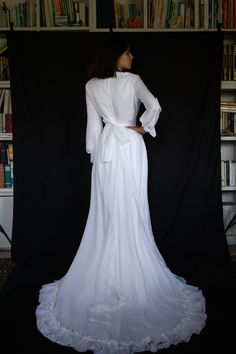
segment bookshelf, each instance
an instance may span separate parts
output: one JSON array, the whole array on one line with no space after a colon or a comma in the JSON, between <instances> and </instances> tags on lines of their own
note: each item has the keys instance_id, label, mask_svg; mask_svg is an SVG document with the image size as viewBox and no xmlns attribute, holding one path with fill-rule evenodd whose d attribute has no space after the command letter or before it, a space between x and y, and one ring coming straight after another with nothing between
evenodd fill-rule
<instances>
[{"instance_id":1,"label":"bookshelf","mask_svg":"<svg viewBox=\"0 0 236 354\"><path fill-rule=\"evenodd\" d=\"M6 38L2 35L0 38L0 230L3 229L10 239L11 237L12 220L13 210L13 159L13 144L12 121L11 99L10 82L8 60L7 53L6 55L7 47ZM0 249L10 249L10 243L4 235L4 233L0 232Z\"/></svg>"},{"instance_id":2,"label":"bookshelf","mask_svg":"<svg viewBox=\"0 0 236 354\"><path fill-rule=\"evenodd\" d=\"M114 31L183 31L207 31L216 30L218 23L222 23L222 27L225 31L229 30L236 29L235 8L228 6L230 0L226 2L221 0L191 0L187 1L179 0L6 0L0 7L0 28L3 32L12 29L16 30L57 31L65 30L80 31L107 31L112 27Z\"/></svg>"},{"instance_id":3,"label":"bookshelf","mask_svg":"<svg viewBox=\"0 0 236 354\"><path fill-rule=\"evenodd\" d=\"M78 30L89 31L91 20L90 16L91 12L90 10L93 6L94 0L17 0L7 0L4 2L6 6L0 5L0 29L3 31L7 31L11 29L19 31L36 30L34 31L67 30Z\"/></svg>"},{"instance_id":4,"label":"bookshelf","mask_svg":"<svg viewBox=\"0 0 236 354\"><path fill-rule=\"evenodd\" d=\"M236 255L236 69L235 65L236 47L236 32L225 33L224 42L222 76L221 87L221 119L220 123L221 131L221 170L222 192L223 213L224 221L224 225L226 232L227 241L231 255Z\"/></svg>"}]
</instances>

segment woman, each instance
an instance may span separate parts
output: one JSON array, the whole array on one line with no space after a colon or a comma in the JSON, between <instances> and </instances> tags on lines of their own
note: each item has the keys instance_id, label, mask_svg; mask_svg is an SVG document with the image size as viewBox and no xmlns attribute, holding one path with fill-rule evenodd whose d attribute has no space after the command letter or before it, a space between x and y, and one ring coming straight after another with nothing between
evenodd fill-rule
<instances>
[{"instance_id":1,"label":"woman","mask_svg":"<svg viewBox=\"0 0 236 354\"><path fill-rule=\"evenodd\" d=\"M89 70L91 78L86 85L87 120L86 147L93 163L90 209L83 237L77 253L66 275L61 279L53 283L44 285L40 291L39 304L36 311L38 328L41 333L52 341L82 351L90 350L96 353L129 353L149 351L155 351L183 341L189 341L193 333L199 334L205 324L206 317L204 296L198 288L187 284L183 279L176 276L167 267L155 244L150 219L147 192L147 160L145 144L142 135L147 132L155 137L155 126L161 111L159 102L148 89L140 77L130 72L133 56L126 42L115 40L107 43L97 55ZM135 124L141 101L146 109L140 118L141 126Z\"/></svg>"}]
</instances>

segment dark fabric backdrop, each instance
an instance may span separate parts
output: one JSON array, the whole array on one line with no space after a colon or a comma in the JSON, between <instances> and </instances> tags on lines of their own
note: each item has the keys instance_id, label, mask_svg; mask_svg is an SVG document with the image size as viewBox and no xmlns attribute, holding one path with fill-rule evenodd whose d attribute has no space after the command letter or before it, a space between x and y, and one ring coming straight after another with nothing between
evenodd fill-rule
<instances>
[{"instance_id":1,"label":"dark fabric backdrop","mask_svg":"<svg viewBox=\"0 0 236 354\"><path fill-rule=\"evenodd\" d=\"M10 65L14 127L14 173L15 181L12 256L17 263L52 271L55 277L62 276L69 266L80 243L89 209L91 164L85 150L86 113L84 87L86 80L86 68L96 49L108 36L125 36L129 38L134 59L133 71L139 74L161 104L162 112L158 122L156 140L148 135L144 137L148 151L149 165L149 200L153 229L156 242L170 269L177 274L183 276L192 283L200 284L223 281L229 274L231 264L223 226L220 177L220 93L222 39L220 34L215 32L205 33L128 33L124 34L112 33L50 32L13 32L8 34L8 49Z\"/></svg>"}]
</instances>

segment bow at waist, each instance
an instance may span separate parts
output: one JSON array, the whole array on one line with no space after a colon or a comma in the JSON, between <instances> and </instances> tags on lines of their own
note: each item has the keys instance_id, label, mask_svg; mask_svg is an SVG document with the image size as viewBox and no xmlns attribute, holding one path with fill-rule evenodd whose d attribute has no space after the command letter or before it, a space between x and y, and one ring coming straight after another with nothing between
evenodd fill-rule
<instances>
[{"instance_id":1,"label":"bow at waist","mask_svg":"<svg viewBox=\"0 0 236 354\"><path fill-rule=\"evenodd\" d=\"M130 141L130 137L128 129L126 127L128 126L135 125L135 121L122 122L122 123L110 121L104 121L105 125L102 132L100 142L101 153L101 157L103 162L111 162L117 146L123 146L129 143Z\"/></svg>"}]
</instances>

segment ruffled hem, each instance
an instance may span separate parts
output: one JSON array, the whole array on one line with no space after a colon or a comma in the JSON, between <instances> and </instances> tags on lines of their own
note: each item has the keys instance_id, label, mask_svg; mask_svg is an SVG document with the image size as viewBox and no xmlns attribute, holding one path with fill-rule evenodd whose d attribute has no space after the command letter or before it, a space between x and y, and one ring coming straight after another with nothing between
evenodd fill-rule
<instances>
[{"instance_id":1,"label":"ruffled hem","mask_svg":"<svg viewBox=\"0 0 236 354\"><path fill-rule=\"evenodd\" d=\"M205 312L205 300L201 291L197 288L186 284L179 279L179 284L183 297L183 317L181 322L174 328L169 331L151 337L147 337L133 341L118 342L116 339L107 340L91 337L85 333L80 332L67 328L60 323L53 313L53 309L58 289L59 281L44 285L40 291L39 300L39 304L36 310L37 326L40 332L51 341L61 345L71 347L77 351L82 352L90 350L98 354L131 354L137 352L146 352L144 351L156 352L161 349L166 348L173 344L175 345L181 342L188 342L193 334L199 334L204 327L207 316Z\"/></svg>"}]
</instances>

